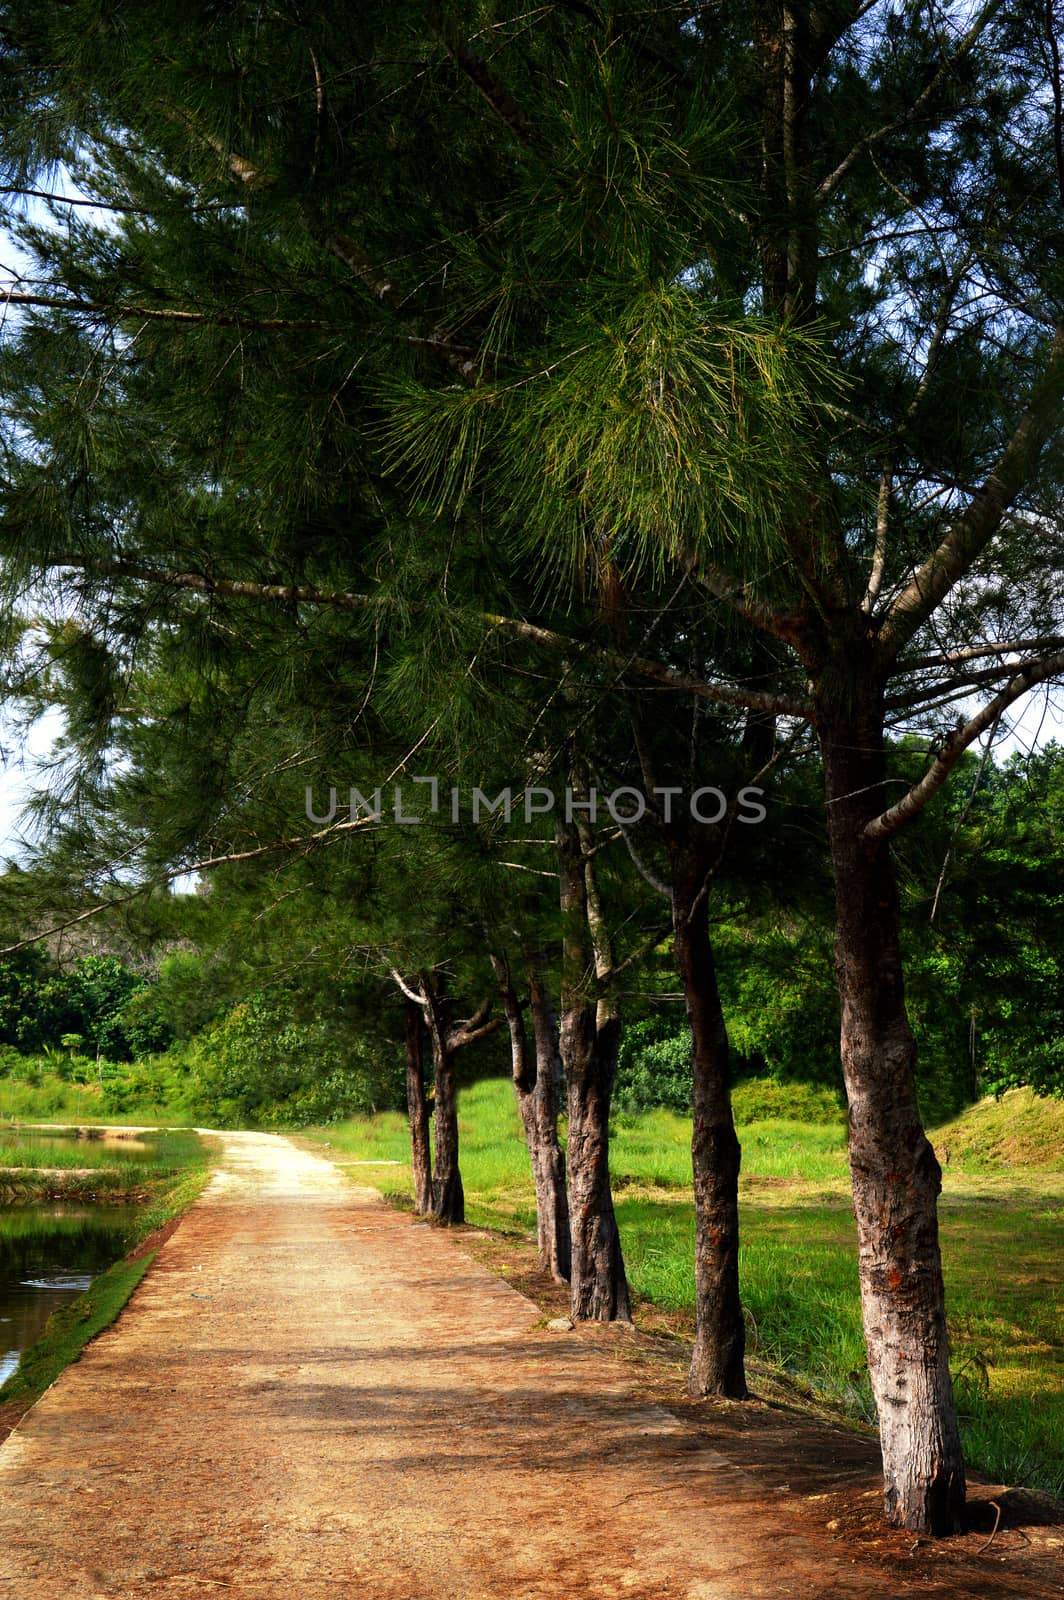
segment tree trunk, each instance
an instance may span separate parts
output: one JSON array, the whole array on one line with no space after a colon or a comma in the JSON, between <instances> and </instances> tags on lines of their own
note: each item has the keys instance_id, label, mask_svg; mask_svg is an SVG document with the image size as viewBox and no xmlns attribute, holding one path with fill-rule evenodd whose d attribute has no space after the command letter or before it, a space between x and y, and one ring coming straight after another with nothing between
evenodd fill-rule
<instances>
[{"instance_id":1,"label":"tree trunk","mask_svg":"<svg viewBox=\"0 0 1064 1600\"><path fill-rule=\"evenodd\" d=\"M631 1321L630 1302L609 1178L609 1113L621 1033L620 1018L609 995L593 1000L586 993L586 975L591 966L601 976L607 964L603 927L590 861L586 860L576 828L559 826L558 835L563 942L561 1053L568 1085L568 1130L567 1149L571 1243L571 1314L574 1321Z\"/></svg>"},{"instance_id":2,"label":"tree trunk","mask_svg":"<svg viewBox=\"0 0 1064 1600\"><path fill-rule=\"evenodd\" d=\"M538 1234L540 1260L557 1282L569 1282L571 1275L570 1217L566 1183L566 1157L558 1137L558 1120L564 1083L556 1016L537 961L530 961L527 966L527 980L535 1043L536 1075L533 1093L533 1117L539 1161L539 1177L537 1185Z\"/></svg>"},{"instance_id":3,"label":"tree trunk","mask_svg":"<svg viewBox=\"0 0 1064 1600\"><path fill-rule=\"evenodd\" d=\"M862 1307L872 1386L879 1416L887 1520L914 1531L944 1534L961 1528L965 1503L964 1466L952 1393L937 1215L942 1172L917 1113L914 1076L916 1053L904 1000L897 887L888 846L865 841L863 827L885 807L882 695L879 685L858 680L844 711L829 703L820 707L819 728L825 771L829 838L834 870L837 914L836 961L841 1007L841 1050L849 1107L849 1152L858 1235Z\"/></svg>"},{"instance_id":4,"label":"tree trunk","mask_svg":"<svg viewBox=\"0 0 1064 1600\"><path fill-rule=\"evenodd\" d=\"M422 990L426 998L426 1013L432 1048L434 1075L434 1162L430 1214L434 1219L453 1225L464 1224L464 1194L459 1164L459 1143L455 1051L450 1042L449 1009L441 984L426 973L422 977Z\"/></svg>"},{"instance_id":5,"label":"tree trunk","mask_svg":"<svg viewBox=\"0 0 1064 1600\"><path fill-rule=\"evenodd\" d=\"M534 1017L536 1047L534 1056L530 1051L522 1010L506 958L491 956L511 1039L512 1079L530 1161L536 1199L538 1248L541 1265L559 1282L569 1282L570 1248L564 1158L557 1136L559 1058L556 1027L550 1035L554 1015L534 961L528 963L530 1002Z\"/></svg>"},{"instance_id":6,"label":"tree trunk","mask_svg":"<svg viewBox=\"0 0 1064 1600\"><path fill-rule=\"evenodd\" d=\"M609 1174L609 1111L621 1031L620 1021L616 1017L600 1028L596 1023L595 1006L575 1004L562 1011L561 1047L569 1084L567 1157L569 1169L571 1233L571 1313L573 1320L631 1321L629 1294L614 1209Z\"/></svg>"},{"instance_id":7,"label":"tree trunk","mask_svg":"<svg viewBox=\"0 0 1064 1600\"><path fill-rule=\"evenodd\" d=\"M415 1209L420 1216L429 1214L432 1202L432 1181L429 1125L430 1110L424 1084L424 1027L421 1007L409 998L406 1003L406 1089L411 1141L411 1156Z\"/></svg>"},{"instance_id":8,"label":"tree trunk","mask_svg":"<svg viewBox=\"0 0 1064 1600\"><path fill-rule=\"evenodd\" d=\"M453 1225L464 1224L464 1193L459 1164L459 1145L455 1059L453 1052L445 1051L441 1054L434 1053L435 1088L435 1169L433 1174L431 1215L438 1220Z\"/></svg>"},{"instance_id":9,"label":"tree trunk","mask_svg":"<svg viewBox=\"0 0 1064 1600\"><path fill-rule=\"evenodd\" d=\"M708 896L702 892L708 863L697 850L676 863L672 897L675 951L692 1037L693 1099L692 1149L696 1224L695 1281L695 1342L688 1383L692 1395L717 1394L743 1400L748 1394L744 1371L745 1329L739 1290L739 1242L738 1187L740 1148L733 1122L729 1082L729 1047L709 936Z\"/></svg>"}]
</instances>

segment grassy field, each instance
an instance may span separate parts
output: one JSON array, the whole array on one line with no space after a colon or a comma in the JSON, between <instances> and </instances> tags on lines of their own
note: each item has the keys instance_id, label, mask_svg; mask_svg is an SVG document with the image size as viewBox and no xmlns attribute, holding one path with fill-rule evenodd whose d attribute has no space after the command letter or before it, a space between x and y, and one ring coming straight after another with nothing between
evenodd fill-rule
<instances>
[{"instance_id":1,"label":"grassy field","mask_svg":"<svg viewBox=\"0 0 1064 1600\"><path fill-rule=\"evenodd\" d=\"M1014 1091L1000 1103L984 1102L933 1135L945 1172L941 1217L957 1395L970 1466L996 1480L1026 1484L1064 1497L1064 1105ZM752 1087L742 1086L736 1097L743 1149L741 1270L753 1355L807 1387L811 1396L865 1422L874 1422L858 1303L854 1232L842 1120L814 1121L758 1116L767 1102ZM693 1305L693 1226L688 1119L660 1111L615 1119L612 1164L619 1222L629 1275L637 1294L668 1310L685 1312ZM497 1080L471 1086L461 1096L462 1169L471 1224L528 1234L535 1226L534 1202L511 1086ZM315 1131L313 1138L356 1179L405 1198L411 1192L405 1118L388 1114Z\"/></svg>"}]
</instances>

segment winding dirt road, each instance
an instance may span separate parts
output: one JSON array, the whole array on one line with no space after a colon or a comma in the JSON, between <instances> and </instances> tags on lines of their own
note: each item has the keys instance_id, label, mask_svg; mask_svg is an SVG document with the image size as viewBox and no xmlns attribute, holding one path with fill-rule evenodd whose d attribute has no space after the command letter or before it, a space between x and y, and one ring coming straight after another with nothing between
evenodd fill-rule
<instances>
[{"instance_id":1,"label":"winding dirt road","mask_svg":"<svg viewBox=\"0 0 1064 1600\"><path fill-rule=\"evenodd\" d=\"M226 1134L224 1160L209 1188L170 1237L127 1311L49 1391L0 1450L0 1600L102 1600L237 1595L249 1600L532 1600L758 1600L761 1596L841 1597L886 1593L855 1560L794 1516L789 1502L720 1455L701 1430L647 1399L636 1369L618 1346L545 1328L539 1309L469 1257L454 1239L386 1208L372 1190L353 1188L334 1166L275 1135ZM922 1577L913 1593L978 1593ZM1015 1594L1060 1592L1024 1584Z\"/></svg>"}]
</instances>

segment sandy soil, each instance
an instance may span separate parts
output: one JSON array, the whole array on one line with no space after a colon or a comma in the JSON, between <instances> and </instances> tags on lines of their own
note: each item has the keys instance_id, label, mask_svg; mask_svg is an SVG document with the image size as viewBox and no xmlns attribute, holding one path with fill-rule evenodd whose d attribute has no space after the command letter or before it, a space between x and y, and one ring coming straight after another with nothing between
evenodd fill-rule
<instances>
[{"instance_id":1,"label":"sandy soil","mask_svg":"<svg viewBox=\"0 0 1064 1600\"><path fill-rule=\"evenodd\" d=\"M725 1411L662 1404L671 1380L653 1376L628 1336L610 1330L550 1331L539 1308L474 1260L456 1239L386 1208L373 1191L354 1188L335 1167L273 1135L231 1134L213 1183L169 1238L126 1313L45 1396L0 1449L0 1597L25 1600L242 1595L248 1600L532 1600L737 1600L902 1595L1047 1597L1064 1593L1058 1530L1025 1533L1026 1550L1002 1543L983 1554L927 1559L911 1539L888 1546L889 1568L831 1514L832 1448L849 1497L877 1497L862 1454L831 1429L817 1439L817 1481L783 1438L789 1419L769 1418L783 1449L777 1460L765 1428L727 1425Z\"/></svg>"}]
</instances>

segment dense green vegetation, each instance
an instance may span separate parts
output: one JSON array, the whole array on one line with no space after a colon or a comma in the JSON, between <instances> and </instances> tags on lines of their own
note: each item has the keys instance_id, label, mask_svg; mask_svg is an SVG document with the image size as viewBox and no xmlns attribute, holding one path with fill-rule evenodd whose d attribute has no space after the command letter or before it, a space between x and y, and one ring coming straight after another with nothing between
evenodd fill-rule
<instances>
[{"instance_id":1,"label":"dense green vegetation","mask_svg":"<svg viewBox=\"0 0 1064 1600\"><path fill-rule=\"evenodd\" d=\"M954 1371L968 1459L973 1469L999 1482L1022 1483L1064 1496L1064 1343L1059 1312L1059 1262L1064 1251L1064 1107L1018 1091L1000 1103L985 1101L932 1135L946 1170L942 1217ZM876 1420L865 1370L844 1127L838 1116L820 1121L808 1096L752 1081L736 1093L741 1142L742 1282L755 1360L754 1390L785 1378L794 1394L868 1424ZM689 1118L660 1110L616 1116L610 1159L626 1261L648 1321L653 1307L685 1315L688 1334L694 1291ZM463 1167L471 1223L526 1236L535 1226L535 1206L510 1085L486 1080L462 1092ZM312 1138L353 1177L409 1204L409 1144L404 1118L389 1113L316 1130ZM1024 1160L993 1155L996 1142L1021 1129L1032 1114Z\"/></svg>"}]
</instances>

